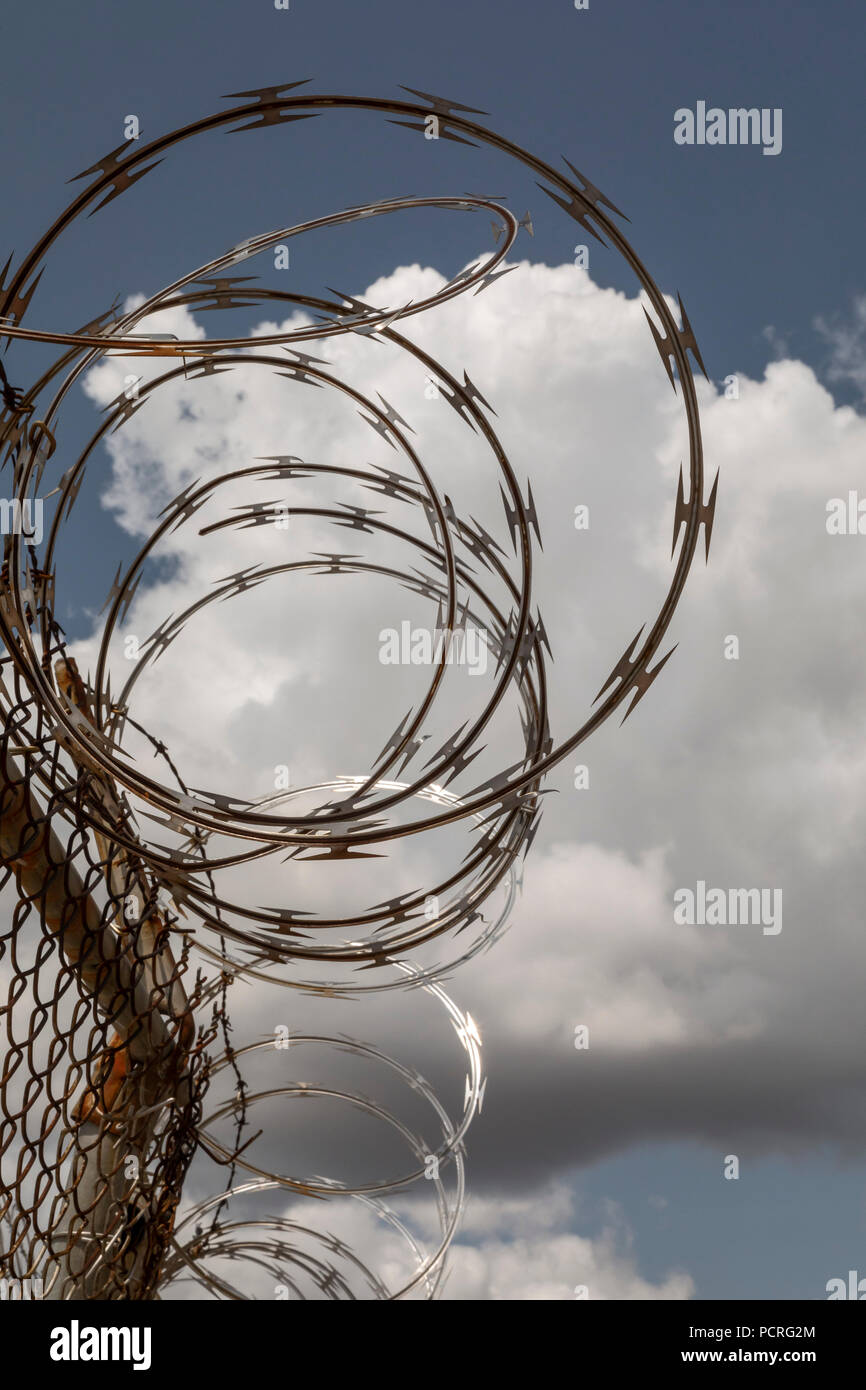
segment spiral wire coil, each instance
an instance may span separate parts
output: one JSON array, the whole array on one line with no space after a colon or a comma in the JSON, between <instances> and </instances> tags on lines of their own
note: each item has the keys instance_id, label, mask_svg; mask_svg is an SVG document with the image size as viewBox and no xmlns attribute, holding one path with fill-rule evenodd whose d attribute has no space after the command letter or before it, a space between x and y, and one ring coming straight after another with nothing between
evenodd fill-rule
<instances>
[{"instance_id":1,"label":"spiral wire coil","mask_svg":"<svg viewBox=\"0 0 866 1390\"><path fill-rule=\"evenodd\" d=\"M419 92L399 100L299 93L290 85L237 94L242 103L141 146L125 144L81 175L88 183L0 289L0 330L9 340L54 344L60 355L29 388L13 388L3 367L2 463L21 516L38 500L55 502L42 546L18 529L5 536L0 581L1 879L17 900L0 942L8 986L0 1109L0 1259L7 1279L45 1275L46 1297L132 1300L165 1297L187 1279L207 1298L249 1297L229 1272L237 1261L273 1282L277 1297L435 1297L465 1197L464 1139L484 1093L478 1025L445 994L441 980L502 935L521 887L522 861L538 829L544 779L630 697L629 714L669 657L650 666L674 614L704 524L708 553L716 489L705 504L700 426L689 352L701 361L684 309L681 325L623 235L618 209L570 165L568 177L469 118L484 113ZM460 378L403 334L407 321L497 280L523 225L496 197L390 198L254 237L123 312L114 307L74 333L52 332L25 324L41 269L64 229L131 189L177 143L216 129L253 131L342 109L371 111L420 132L435 118L440 138L497 149L546 182L539 185L580 226L626 259L658 320L646 315L671 383L679 381L689 436L689 501L680 478L673 538L684 532L670 587L657 616L620 657L581 728L555 744L548 725L548 636L532 601L533 550L540 537L531 486L526 497L494 427L494 411L465 373ZM283 576L376 575L431 601L445 635L425 690L368 771L250 801L187 786L169 750L133 717L135 685L199 611ZM174 381L193 382L240 367L259 368L344 396L402 460L403 471L273 456L190 483L173 501L109 593L93 676L82 679L54 613L58 550L90 458L107 434ZM384 1104L334 1081L247 1085L242 1072L276 1044L230 1040L229 988L237 978L335 999L417 989L445 1012L467 1072L463 1113L452 1119L420 1073L360 1038L313 1032L291 1037L293 1056L324 1050L378 1070L418 1097L440 1135L435 1144ZM164 621L147 640L121 691L110 690L109 659L148 561L164 538L238 482L265 485L324 478L371 491L383 508L281 506L370 542L370 554L322 553L242 570ZM493 252L418 303L385 306L287 293L229 273L238 263L303 233L420 208L489 213L497 237ZM359 392L312 352L350 333L409 354L488 452L498 473L512 554L476 521L457 516L406 421L384 400ZM267 861L353 860L450 825L467 827L474 839L463 864L439 882L341 916L253 904L222 886L226 871ZM410 1155L404 1172L373 1181L271 1171L241 1137L259 1109L301 1097L323 1096L391 1130ZM100 360L124 355L151 360L162 370L130 398L121 393L80 455L58 477L62 406L77 381ZM498 663L484 705L419 768L433 706L449 675L449 645L472 624ZM279 1199L355 1204L404 1247L412 1270L394 1281L321 1225L259 1207ZM305 315L301 326L244 337L185 340L137 328L148 316L165 309L226 310L244 306ZM524 738L509 765L458 796L449 786L477 756L497 708L507 699L518 709ZM420 1188L435 1201L439 1235L424 1244L399 1210L401 1196ZM178 1208L196 1154L220 1164L229 1180L203 1200ZM257 502L203 528L201 535L273 523L278 507ZM159 779L122 747L131 729L154 751ZM384 539L406 547L412 563L386 564L372 546Z\"/></svg>"}]
</instances>

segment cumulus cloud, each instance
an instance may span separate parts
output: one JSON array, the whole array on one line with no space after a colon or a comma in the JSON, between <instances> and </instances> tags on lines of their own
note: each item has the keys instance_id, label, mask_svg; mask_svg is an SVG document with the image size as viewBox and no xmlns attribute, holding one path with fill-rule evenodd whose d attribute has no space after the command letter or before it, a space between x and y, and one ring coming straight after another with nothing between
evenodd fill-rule
<instances>
[{"instance_id":1,"label":"cumulus cloud","mask_svg":"<svg viewBox=\"0 0 866 1390\"><path fill-rule=\"evenodd\" d=\"M826 533L826 501L863 484L866 421L837 403L806 364L788 358L771 363L760 381L740 375L737 400L706 382L699 385L708 473L722 472L709 569L698 563L670 638L678 653L623 730L609 725L555 777L511 932L451 986L482 1025L492 1078L471 1154L490 1185L540 1184L603 1153L649 1137L787 1149L813 1143L818 1106L823 1140L862 1147L862 1095L853 1050L861 1016L859 866L866 798L855 698L865 679L859 541ZM525 263L483 294L406 323L406 332L451 368L467 372L497 411L496 427L522 479L530 474L545 536L536 589L556 658L551 681L555 735L574 729L637 628L652 618L667 590L675 484L686 447L681 413L652 346L638 299L599 287L580 269ZM266 794L274 763L287 761L300 779L364 770L415 694L410 672L377 664L376 637L385 620L412 611L384 587L336 578L263 586L238 603L214 604L197 617L135 692L135 717L169 742L193 785ZM269 368L249 367L209 382L187 381L155 397L109 440L113 477L102 498L125 530L144 537L169 497L198 476L250 467L261 454L403 466L335 392L287 382ZM676 1275L649 1293L623 1250L571 1234L514 1236L516 1207L461 1254L453 1284L464 1297L568 1297L575 1283L596 1281L603 1297L688 1297L688 1279ZM508 545L490 461L403 354L348 336L326 345L334 373L391 401L410 423L438 485ZM125 628L144 635L231 570L278 555L282 539L267 528L200 538L189 524L165 541L173 567L141 587ZM675 926L672 893L701 879L723 886L782 888L785 930L773 939L753 927ZM444 279L430 267L401 267L361 293L371 303L396 305L429 292ZM129 365L106 360L86 379L89 397L101 406L117 394ZM396 872L411 881L436 867L430 849L418 844ZM230 483L201 524L249 500L251 484ZM857 328L836 338L837 372L857 372ZM304 547L337 549L334 529L308 520ZM323 494L303 479L291 485L291 506L313 505ZM192 318L162 313L154 328L194 336ZM258 893L291 891L265 868L254 881ZM380 1037L394 1042L400 1026L382 1002ZM574 530L576 505L590 506L590 531ZM574 1050L575 1025L589 1026L589 1051ZM93 665L95 638L77 644L81 662ZM576 762L589 767L589 789L574 788ZM256 1012L252 1001L239 1003L241 1028ZM291 882L319 892L305 868ZM739 660L725 659L730 636L739 639Z\"/></svg>"},{"instance_id":2,"label":"cumulus cloud","mask_svg":"<svg viewBox=\"0 0 866 1390\"><path fill-rule=\"evenodd\" d=\"M647 1301L682 1301L694 1297L694 1280L683 1270L671 1270L656 1282L641 1275L632 1232L616 1202L603 1203L600 1231L591 1238L577 1234L571 1229L584 1215L569 1187L554 1181L525 1196L492 1200L470 1199L457 1238L452 1245L440 1296L449 1301ZM366 1205L338 1198L325 1206L293 1201L280 1210L280 1219L292 1225L293 1239L313 1254L332 1250L319 1244L319 1237L335 1232L393 1293L415 1274L415 1259L405 1238ZM316 1294L315 1279L305 1279L300 1267L287 1262L284 1274L277 1263L277 1274L251 1270L257 1298L289 1297ZM435 1248L436 1230L419 1201L402 1199L394 1213L426 1254ZM245 1279L240 1262L217 1257L208 1263L208 1270L236 1286ZM340 1264L338 1252L337 1265L350 1287L359 1288L357 1268ZM177 1282L169 1296L179 1298L193 1295L194 1285Z\"/></svg>"},{"instance_id":3,"label":"cumulus cloud","mask_svg":"<svg viewBox=\"0 0 866 1390\"><path fill-rule=\"evenodd\" d=\"M866 397L866 296L859 296L855 300L849 317L837 316L831 319L820 315L816 321L816 327L824 339L829 350L828 374L832 380L851 383Z\"/></svg>"},{"instance_id":4,"label":"cumulus cloud","mask_svg":"<svg viewBox=\"0 0 866 1390\"><path fill-rule=\"evenodd\" d=\"M683 1300L694 1296L694 1283L684 1271L671 1272L658 1284L640 1276L630 1230L614 1204L608 1204L605 1226L599 1236L589 1239L562 1229L573 1224L577 1214L573 1194L564 1185L552 1184L528 1198L470 1203L453 1255L452 1268L446 1287L447 1298L465 1300L529 1300L558 1301L579 1298L594 1300Z\"/></svg>"}]
</instances>

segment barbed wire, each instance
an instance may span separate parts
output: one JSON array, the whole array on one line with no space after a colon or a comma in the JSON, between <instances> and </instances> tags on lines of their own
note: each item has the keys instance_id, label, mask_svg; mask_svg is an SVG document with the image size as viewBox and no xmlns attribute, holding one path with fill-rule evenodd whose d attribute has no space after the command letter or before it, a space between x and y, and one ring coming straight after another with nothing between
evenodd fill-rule
<instances>
[{"instance_id":1,"label":"barbed wire","mask_svg":"<svg viewBox=\"0 0 866 1390\"><path fill-rule=\"evenodd\" d=\"M291 1297L435 1297L464 1199L463 1142L485 1093L478 1028L443 991L441 980L497 940L508 923L541 814L544 778L632 696L628 718L672 653L652 665L685 585L703 524L708 555L717 487L705 503L699 411L689 354L704 368L682 302L678 321L614 220L625 216L569 163L567 176L468 118L483 112L406 88L417 101L297 93L295 84L236 94L242 103L144 144L126 142L78 176L90 180L0 287L0 330L8 340L57 345L61 354L30 387L12 387L4 369L0 444L18 515L54 498L53 516L41 547L15 527L5 538L0 586L0 706L3 712L0 855L18 900L0 947L11 971L0 1109L0 1209L4 1271L23 1278L47 1268L49 1297L153 1298L192 1280L203 1297L247 1298L226 1264L240 1259ZM534 174L542 191L592 236L624 257L648 298L650 328L672 386L679 382L689 439L689 498L681 471L674 520L675 573L660 609L619 658L581 726L555 744L548 725L548 635L532 600L533 550L541 535L531 485L525 494L494 425L495 412L463 370L462 379L396 327L469 292L479 294L512 268L503 264L521 231L533 232L496 198L471 195L384 199L250 238L121 313L116 304L73 334L24 325L43 266L63 231L134 187L178 143L213 130L250 131L349 109L369 112L437 138L498 150ZM132 714L136 686L195 614L285 576L376 575L436 605L440 642L427 686L368 769L252 800L187 786L175 755ZM272 456L192 482L175 497L108 593L93 675L82 679L55 614L57 555L91 457L105 438L170 384L242 369L267 371L341 395L401 458L404 471ZM464 1052L467 1075L463 1115L452 1121L421 1074L362 1039L314 1032L291 1037L292 1048L350 1055L419 1096L440 1133L435 1145L388 1107L344 1086L295 1081L251 1089L243 1071L275 1042L233 1042L228 992L236 978L339 999L415 988L444 1010ZM241 569L165 620L146 638L119 694L111 693L110 657L149 560L167 537L230 486L291 482L324 478L373 492L382 508L253 502L200 529L201 536L303 518L409 548L411 564L337 550ZM225 271L298 235L419 208L487 213L494 224L495 249L424 299L397 307L289 293ZM475 519L458 516L402 416L381 396L374 400L300 347L351 335L390 345L413 360L489 454L498 474L511 554ZM448 825L467 825L475 838L463 864L437 883L341 914L256 905L221 886L227 872L250 863L354 860ZM399 1175L363 1182L273 1171L252 1157L261 1131L244 1138L259 1108L300 1098L326 1098L393 1131L412 1158ZM112 400L98 429L44 495L61 438L61 409L84 372L115 356L168 360L165 371ZM413 1271L392 1283L341 1240L294 1215L249 1215L261 1197L351 1203L401 1244ZM420 764L456 639L471 626L480 632L498 664L483 706ZM300 312L306 321L274 332L198 340L135 330L158 310L223 311L244 307ZM448 785L466 773L504 700L518 709L523 739L510 764L457 795ZM428 1250L393 1204L418 1185L435 1200L439 1233ZM224 1167L228 1184L178 1214L184 1183L197 1153ZM150 744L165 776L147 773L122 745L130 728ZM229 1090L204 1117L204 1097L231 1077ZM222 1121L235 1126L230 1143L216 1136Z\"/></svg>"}]
</instances>

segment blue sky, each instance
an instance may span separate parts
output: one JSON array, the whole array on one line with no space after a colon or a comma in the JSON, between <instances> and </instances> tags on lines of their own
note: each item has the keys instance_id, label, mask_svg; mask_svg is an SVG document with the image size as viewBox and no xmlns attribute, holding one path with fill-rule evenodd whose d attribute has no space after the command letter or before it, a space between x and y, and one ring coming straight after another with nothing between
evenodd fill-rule
<instances>
[{"instance_id":1,"label":"blue sky","mask_svg":"<svg viewBox=\"0 0 866 1390\"><path fill-rule=\"evenodd\" d=\"M130 8L89 0L84 8L19 9L3 21L3 38L18 54L5 80L4 168L15 197L4 202L4 254L31 244L69 197L64 182L119 143L124 114L137 113L145 140L220 107L221 94L309 77L320 90L396 94L400 83L485 109L492 126L553 163L565 154L628 214L640 253L662 287L682 294L711 376L718 381L732 370L759 376L769 356L784 350L822 370L828 363L828 346L815 329L815 317L846 319L863 284L861 246L865 205L858 142L865 112L857 33L864 29L857 4L735 3L715 8L685 4L596 3L580 13L566 0L413 6L393 0L362 6L343 0L293 0L289 11L219 0ZM160 206L178 208L168 236L141 229L141 206L130 198L114 206L113 258L88 224L70 234L74 273L65 275L56 253L44 285L56 322L79 323L123 289L162 284L210 247L221 250L250 233L245 209L260 205L263 187L308 195L326 180L350 201L415 188L419 181L413 140L401 135L387 145L387 164L371 154L369 169L342 154L327 122L311 122L287 157L283 131L247 140L242 166L232 168L229 198L210 155L211 195L188 199L183 169L167 163L158 172ZM781 157L763 157L759 148L678 147L673 140L674 110L697 103L784 108L784 142ZM391 218L386 248L344 236L339 244L345 290L386 269L417 257L419 246L410 220ZM332 271L333 245L321 237L304 250L312 284ZM455 167L473 178L473 154L449 147L446 181L451 192ZM601 271L615 285L630 283L612 257ZM453 251L448 221L440 244L443 263ZM123 259L122 239L128 230L135 258ZM835 384L837 400L852 398L845 382ZM564 258L570 236L559 224ZM112 535L101 534L111 559ZM536 190L533 211L546 201Z\"/></svg>"},{"instance_id":2,"label":"blue sky","mask_svg":"<svg viewBox=\"0 0 866 1390\"><path fill-rule=\"evenodd\" d=\"M179 6L160 0L139 11L90 0L85 8L14 11L2 31L19 56L6 76L4 169L16 196L4 206L4 254L31 244L68 198L65 182L120 142L124 114L138 113L144 140L220 108L221 94L310 77L320 91L398 94L399 82L483 108L494 128L553 162L566 155L629 215L642 258L664 288L681 293L714 380L736 370L757 375L773 352L790 352L820 370L827 365L827 347L815 328L816 316L846 318L863 284L860 239L866 207L856 143L866 113L855 34L863 30L857 4L729 4L715 9L682 4L596 3L580 14L565 0L415 7L389 0L366 7L340 0L292 0L291 11L276 11L264 0L249 4L197 0ZM211 196L186 198L185 174L166 163L157 174L161 207L179 207L170 235L135 235L141 204L115 204L114 258L86 223L74 237L74 272L64 275L56 256L45 283L55 321L80 322L130 286L160 285L211 246L219 250L250 234L244 209L258 207L263 187L309 192L325 179L349 201L417 188L418 173L413 139L400 137L389 144L385 163L371 153L369 168L341 155L341 145L323 120L311 123L286 159L284 131L247 140L242 167L233 166L229 198L210 151ZM674 146L674 109L700 101L727 106L784 107L784 147L780 157L763 157L759 149ZM418 247L410 221L391 218L385 258L344 235L338 246L347 290L389 266L416 259ZM332 272L332 246L321 236L305 250L312 283ZM449 146L446 183L452 191L455 167L473 179L473 154ZM631 284L620 265L610 258L601 272L613 285ZM455 250L448 221L441 242L442 262ZM122 237L128 227L136 257L124 261ZM849 386L836 384L837 400L849 399Z\"/></svg>"},{"instance_id":3,"label":"blue sky","mask_svg":"<svg viewBox=\"0 0 866 1390\"><path fill-rule=\"evenodd\" d=\"M859 152L866 100L861 79L862 9L855 3L729 3L719 7L598 1L579 13L566 0L415 6L384 0L368 6L331 0L293 0L290 11L275 13L264 0L244 5L219 0L129 8L90 0L84 7L19 10L3 21L4 46L14 43L16 58L4 82L4 166L16 199L3 210L7 245L21 245L59 209L63 181L116 143L119 114L139 112L145 138L218 107L221 93L310 77L322 91L395 92L399 82L488 110L491 124L548 159L565 153L630 215L645 259L661 283L681 290L709 363L720 373L730 362L755 373L767 356L761 329L771 323L804 360L821 360L812 325L816 314L844 313L862 286L861 233L865 211ZM672 139L674 109L702 99L717 105L784 108L783 156L765 159L757 149L676 147ZM213 208L184 208L189 247L200 248ZM256 140L247 149L250 191L273 173ZM417 178L408 139L403 167L393 168L394 185ZM394 258L414 253L408 233L394 232ZM301 161L285 171L292 180L316 177ZM328 144L328 161L339 169L340 149Z\"/></svg>"},{"instance_id":4,"label":"blue sky","mask_svg":"<svg viewBox=\"0 0 866 1390\"><path fill-rule=\"evenodd\" d=\"M484 109L488 124L553 163L564 154L630 216L628 233L663 290L681 292L710 374L717 384L731 371L760 380L769 361L784 354L809 365L839 403L863 407L853 380L830 378L831 346L815 323L847 324L863 294L864 12L858 3L729 3L721 6L595 0L581 13L569 1L408 4L392 0L293 0L287 13L263 0L153 0L143 7L89 0L80 6L18 8L0 21L0 42L8 55L2 95L4 198L0 260L33 244L69 197L65 182L120 142L123 117L135 112L146 140L221 107L220 94L311 77L310 90L395 96L401 83ZM655 1144L651 1135L562 1171L590 1206L578 1210L583 1231L611 1199L621 1204L634 1231L639 1269L648 1280L683 1267L703 1298L821 1298L825 1280L865 1261L861 1132L853 1133L848 1151L823 1147L816 1096L814 1148L771 1138L739 1184L717 1182L718 1155L691 1139ZM184 160L157 170L159 218L132 194L112 208L109 255L96 217L70 234L68 267L57 255L29 314L33 325L70 330L121 292L148 292L250 234L270 228L281 205L331 212L335 187L352 203L389 194L426 191L411 138L371 134L369 166L321 120L287 142L285 128L247 140L222 178L219 149L209 144L202 155L207 177L188 197ZM301 273L311 289L334 284L334 256L341 258L337 288L357 292L376 277L418 260L450 274L476 249L449 221L433 242L405 217L387 220L386 236L333 234L306 245ZM674 110L702 100L709 105L783 108L785 143L775 159L749 147L682 148L673 141ZM100 564L80 566L64 594L70 636L85 635L87 614L126 547L112 519L91 500L84 515ZM474 153L449 150L433 177L450 191L511 192L471 184ZM503 1176L484 1142L472 1183L495 1195ZM634 290L612 258L598 264L598 282ZM92 405L81 398L68 412L73 421L93 423ZM562 261L569 261L572 231L559 225ZM537 190L530 206L539 216L546 200Z\"/></svg>"}]
</instances>

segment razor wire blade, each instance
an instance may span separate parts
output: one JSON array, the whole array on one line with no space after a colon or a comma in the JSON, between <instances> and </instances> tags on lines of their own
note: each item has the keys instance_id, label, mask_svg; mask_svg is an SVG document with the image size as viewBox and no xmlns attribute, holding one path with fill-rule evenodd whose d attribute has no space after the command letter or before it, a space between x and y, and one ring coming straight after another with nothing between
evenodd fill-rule
<instances>
[{"instance_id":1,"label":"razor wire blade","mask_svg":"<svg viewBox=\"0 0 866 1390\"><path fill-rule=\"evenodd\" d=\"M4 712L1 856L20 898L9 935L11 1067L3 1075L4 1151L18 1162L17 1177L6 1181L4 1262L22 1274L49 1260L53 1297L153 1297L189 1277L210 1297L246 1297L221 1264L239 1259L268 1272L289 1297L435 1295L464 1200L463 1139L483 1096L480 1036L444 991L440 980L502 935L521 883L522 861L538 829L544 778L631 697L627 718L671 656L656 657L685 585L703 525L709 552L718 480L706 501L698 401L689 354L704 367L682 302L679 321L620 229L624 214L567 161L567 175L470 119L477 110L406 88L415 101L301 93L296 83L234 94L242 103L142 145L125 143L77 177L88 183L0 287L0 330L9 342L55 345L60 355L31 386L13 386L4 367L0 446L19 512L55 501L43 545L15 530L5 537L0 589L0 708ZM369 111L416 132L499 152L523 165L564 213L630 265L653 311L646 316L671 385L679 384L689 440L688 500L681 469L673 526L674 573L664 601L618 659L581 726L555 743L548 724L549 645L541 613L533 607L533 552L541 534L530 481L525 493L496 428L494 408L468 376L431 356L400 330L413 318L496 283L520 231L533 232L497 198L470 195L388 198L251 237L123 312L115 305L72 334L25 323L45 261L66 228L132 189L178 143L216 130L251 131L326 115L338 110ZM374 575L435 605L441 642L426 688L366 771L252 800L187 786L173 753L134 716L136 685L199 612L282 577L341 575ZM196 480L177 494L108 592L95 670L82 680L56 615L57 556L90 459L101 442L171 383L200 381L241 368L265 370L344 399L401 461L399 467L313 462L282 453ZM266 1043L232 1044L226 989L235 977L334 998L419 988L443 1006L468 1057L464 1115L452 1121L422 1076L361 1039L309 1034L300 1041L372 1060L421 1096L442 1130L436 1148L386 1108L357 1092L299 1082L250 1092L240 1070ZM385 508L254 502L201 529L200 535L272 524L281 511L350 531L370 552L327 551L241 569L158 624L118 693L111 692L110 653L159 544L228 488L305 480L334 481L373 492ZM378 306L334 291L332 298L293 294L229 272L258 254L305 233L425 208L489 214L496 238L492 251L417 303ZM409 424L383 396L362 393L314 352L351 334L413 358L496 468L511 554L474 517L459 517ZM252 904L220 887L220 875L251 863L356 860L450 825L467 825L476 837L462 865L440 882L341 914ZM413 1157L403 1175L366 1183L273 1171L254 1161L241 1133L259 1104L324 1093L394 1129ZM358 1203L404 1243L416 1267L395 1289L339 1239L291 1216L223 1219L224 1209L273 1193ZM100 360L122 356L151 360L161 373L116 398L79 456L54 477L63 450L62 411L77 381ZM431 713L447 680L451 643L471 623L497 659L489 697L425 762ZM304 322L275 332L200 340L142 331L138 326L162 309L226 311L241 307L302 314ZM508 699L518 711L523 738L510 764L456 795L500 706ZM14 1034L14 1006L50 976L55 1001L30 1012L59 1044L41 1067ZM392 1202L431 1172L440 1234L427 1251ZM179 1214L180 1191L196 1152L230 1170L223 1190ZM158 779L122 747L130 729L152 747L166 774ZM203 1117L204 1095L230 1073L238 1088ZM57 1139L51 1162L25 1119L41 1107L42 1125ZM18 954L36 914L42 935L31 966ZM383 541L407 548L412 563L387 564L375 550ZM213 1125L236 1121L234 1142L216 1138ZM430 947L442 954L431 963L409 958ZM200 963L193 988L187 987L193 950ZM453 1171L452 1191L439 1174L439 1164Z\"/></svg>"}]
</instances>

